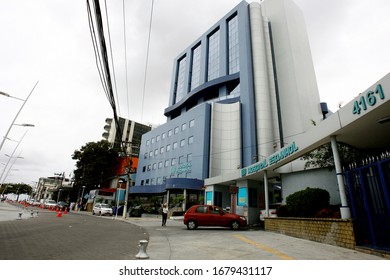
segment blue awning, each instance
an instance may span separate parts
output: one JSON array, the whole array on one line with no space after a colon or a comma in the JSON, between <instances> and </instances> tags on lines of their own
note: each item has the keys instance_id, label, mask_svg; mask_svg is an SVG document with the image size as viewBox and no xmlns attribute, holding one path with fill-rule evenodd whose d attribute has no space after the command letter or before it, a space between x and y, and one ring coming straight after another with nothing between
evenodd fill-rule
<instances>
[{"instance_id":1,"label":"blue awning","mask_svg":"<svg viewBox=\"0 0 390 280\"><path fill-rule=\"evenodd\" d=\"M129 188L129 193L132 194L154 194L152 193L158 194L165 193L166 189L165 190L165 185L145 185L141 186L137 185L139 186L133 186Z\"/></svg>"}]
</instances>

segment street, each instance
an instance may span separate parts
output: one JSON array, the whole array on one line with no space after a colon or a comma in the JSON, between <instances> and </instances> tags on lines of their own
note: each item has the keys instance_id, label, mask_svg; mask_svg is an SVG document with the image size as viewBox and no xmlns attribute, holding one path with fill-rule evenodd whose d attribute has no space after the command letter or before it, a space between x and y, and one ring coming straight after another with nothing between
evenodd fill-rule
<instances>
[{"instance_id":1,"label":"street","mask_svg":"<svg viewBox=\"0 0 390 280\"><path fill-rule=\"evenodd\" d=\"M95 217L74 213L64 214L59 219L56 212L35 208L34 211L39 211L39 216L32 218L18 220L0 221L0 259L5 260L127 260L136 259L135 256L138 252L138 248L139 240L148 239L148 234L141 228L132 224L114 220L110 218ZM27 211L23 216L29 216Z\"/></svg>"},{"instance_id":2,"label":"street","mask_svg":"<svg viewBox=\"0 0 390 280\"><path fill-rule=\"evenodd\" d=\"M147 253L150 260L384 260L381 257L336 246L319 243L253 228L233 231L228 228L210 227L200 227L195 230L188 230L180 218L168 220L166 228L161 226L161 217L153 216L139 218L115 219L109 216L104 217L94 216L88 212L71 212L58 217L56 212L31 207L40 214L32 218L28 216L31 210L24 210L23 218L18 220L17 215L21 210L12 205L1 204L0 217L9 217L7 221L0 219L0 259L7 260L136 260L135 256L139 251L139 240L148 240Z\"/></svg>"}]
</instances>

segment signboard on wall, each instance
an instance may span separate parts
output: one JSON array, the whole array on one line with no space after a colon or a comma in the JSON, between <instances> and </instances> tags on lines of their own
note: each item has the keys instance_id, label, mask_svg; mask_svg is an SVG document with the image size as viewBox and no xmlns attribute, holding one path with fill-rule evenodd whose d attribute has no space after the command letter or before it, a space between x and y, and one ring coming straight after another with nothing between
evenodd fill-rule
<instances>
[{"instance_id":1,"label":"signboard on wall","mask_svg":"<svg viewBox=\"0 0 390 280\"><path fill-rule=\"evenodd\" d=\"M248 198L247 193L247 188L239 188L238 191L238 200L237 205L240 206L246 206L248 205L247 196Z\"/></svg>"}]
</instances>

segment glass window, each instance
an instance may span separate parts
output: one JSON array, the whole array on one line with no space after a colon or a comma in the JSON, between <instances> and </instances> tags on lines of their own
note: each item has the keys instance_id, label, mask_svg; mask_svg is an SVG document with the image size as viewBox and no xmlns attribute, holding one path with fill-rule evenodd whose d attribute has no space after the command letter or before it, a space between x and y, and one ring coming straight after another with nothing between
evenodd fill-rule
<instances>
[{"instance_id":1,"label":"glass window","mask_svg":"<svg viewBox=\"0 0 390 280\"><path fill-rule=\"evenodd\" d=\"M161 160L158 164L158 168L161 169L163 165L163 162Z\"/></svg>"},{"instance_id":2,"label":"glass window","mask_svg":"<svg viewBox=\"0 0 390 280\"><path fill-rule=\"evenodd\" d=\"M194 49L192 51L192 61L191 78L191 82L190 80L191 85L190 89L192 92L192 90L200 85L200 78L201 58L201 45L199 45Z\"/></svg>"},{"instance_id":3,"label":"glass window","mask_svg":"<svg viewBox=\"0 0 390 280\"><path fill-rule=\"evenodd\" d=\"M169 130L168 133L168 137L172 136L172 130Z\"/></svg>"},{"instance_id":4,"label":"glass window","mask_svg":"<svg viewBox=\"0 0 390 280\"><path fill-rule=\"evenodd\" d=\"M183 131L187 128L187 124L185 122L183 125L182 123L181 130Z\"/></svg>"},{"instance_id":5,"label":"glass window","mask_svg":"<svg viewBox=\"0 0 390 280\"><path fill-rule=\"evenodd\" d=\"M145 172L146 170L146 166L143 166L142 172Z\"/></svg>"},{"instance_id":6,"label":"glass window","mask_svg":"<svg viewBox=\"0 0 390 280\"><path fill-rule=\"evenodd\" d=\"M155 149L154 154L155 156L158 155L158 149Z\"/></svg>"},{"instance_id":7,"label":"glass window","mask_svg":"<svg viewBox=\"0 0 390 280\"><path fill-rule=\"evenodd\" d=\"M151 140L152 145L155 141L155 138L153 137Z\"/></svg>"},{"instance_id":8,"label":"glass window","mask_svg":"<svg viewBox=\"0 0 390 280\"><path fill-rule=\"evenodd\" d=\"M178 147L178 143L176 142L174 142L173 145L173 150L174 150Z\"/></svg>"},{"instance_id":9,"label":"glass window","mask_svg":"<svg viewBox=\"0 0 390 280\"><path fill-rule=\"evenodd\" d=\"M150 142L150 140L147 140L146 142L146 146L148 146Z\"/></svg>"},{"instance_id":10,"label":"glass window","mask_svg":"<svg viewBox=\"0 0 390 280\"><path fill-rule=\"evenodd\" d=\"M155 181L153 177L151 180L151 185L154 185L154 181Z\"/></svg>"},{"instance_id":11,"label":"glass window","mask_svg":"<svg viewBox=\"0 0 390 280\"><path fill-rule=\"evenodd\" d=\"M166 137L166 133L164 133L166 132L162 133L162 139L165 139Z\"/></svg>"},{"instance_id":12,"label":"glass window","mask_svg":"<svg viewBox=\"0 0 390 280\"><path fill-rule=\"evenodd\" d=\"M162 182L162 178L160 177L158 177L156 182L157 184L161 184Z\"/></svg>"},{"instance_id":13,"label":"glass window","mask_svg":"<svg viewBox=\"0 0 390 280\"><path fill-rule=\"evenodd\" d=\"M183 147L185 144L185 139L182 139L180 142L180 147Z\"/></svg>"},{"instance_id":14,"label":"glass window","mask_svg":"<svg viewBox=\"0 0 390 280\"><path fill-rule=\"evenodd\" d=\"M179 159L179 164L181 164L185 162L184 160L184 156L180 156Z\"/></svg>"},{"instance_id":15,"label":"glass window","mask_svg":"<svg viewBox=\"0 0 390 280\"><path fill-rule=\"evenodd\" d=\"M169 152L171 148L171 146L169 143L166 147L166 152Z\"/></svg>"},{"instance_id":16,"label":"glass window","mask_svg":"<svg viewBox=\"0 0 390 280\"><path fill-rule=\"evenodd\" d=\"M190 120L189 125L190 128L194 126L195 122L194 118L193 120Z\"/></svg>"},{"instance_id":17,"label":"glass window","mask_svg":"<svg viewBox=\"0 0 390 280\"><path fill-rule=\"evenodd\" d=\"M151 165L149 164L147 168L148 171L152 170L151 169Z\"/></svg>"},{"instance_id":18,"label":"glass window","mask_svg":"<svg viewBox=\"0 0 390 280\"><path fill-rule=\"evenodd\" d=\"M141 185L144 185L144 180L141 180Z\"/></svg>"},{"instance_id":19,"label":"glass window","mask_svg":"<svg viewBox=\"0 0 390 280\"><path fill-rule=\"evenodd\" d=\"M160 136L159 134L156 138L156 142L158 142L160 140Z\"/></svg>"},{"instance_id":20,"label":"glass window","mask_svg":"<svg viewBox=\"0 0 390 280\"><path fill-rule=\"evenodd\" d=\"M220 49L219 51L220 45L220 33L219 29L211 35L208 39L208 69L207 67L208 73L207 72L208 77L208 81L212 80L219 77L219 67L220 61L219 63Z\"/></svg>"},{"instance_id":21,"label":"glass window","mask_svg":"<svg viewBox=\"0 0 390 280\"><path fill-rule=\"evenodd\" d=\"M165 159L164 167L168 167L169 165L169 161L170 161L168 158L166 161Z\"/></svg>"},{"instance_id":22,"label":"glass window","mask_svg":"<svg viewBox=\"0 0 390 280\"><path fill-rule=\"evenodd\" d=\"M229 67L229 74L233 74L239 72L240 68L239 67L239 48L238 27L238 20L237 16L234 16L228 23L228 45L229 61L228 59Z\"/></svg>"},{"instance_id":23,"label":"glass window","mask_svg":"<svg viewBox=\"0 0 390 280\"><path fill-rule=\"evenodd\" d=\"M194 137L192 136L191 135L188 139L188 145L192 144L194 140Z\"/></svg>"},{"instance_id":24,"label":"glass window","mask_svg":"<svg viewBox=\"0 0 390 280\"><path fill-rule=\"evenodd\" d=\"M176 85L176 89L175 94L176 92L175 102L173 103L177 103L178 102L184 97L185 93L185 78L186 60L187 60L186 57L183 57L182 59L178 61L177 78Z\"/></svg>"},{"instance_id":25,"label":"glass window","mask_svg":"<svg viewBox=\"0 0 390 280\"><path fill-rule=\"evenodd\" d=\"M149 185L150 182L149 179L146 179L146 185Z\"/></svg>"},{"instance_id":26,"label":"glass window","mask_svg":"<svg viewBox=\"0 0 390 280\"><path fill-rule=\"evenodd\" d=\"M187 157L187 162L191 162L192 160L192 154L188 154Z\"/></svg>"},{"instance_id":27,"label":"glass window","mask_svg":"<svg viewBox=\"0 0 390 280\"><path fill-rule=\"evenodd\" d=\"M179 131L179 127L175 127L174 132L174 134L177 134Z\"/></svg>"},{"instance_id":28,"label":"glass window","mask_svg":"<svg viewBox=\"0 0 390 280\"><path fill-rule=\"evenodd\" d=\"M160 150L160 154L163 154L164 152L164 147L161 147Z\"/></svg>"},{"instance_id":29,"label":"glass window","mask_svg":"<svg viewBox=\"0 0 390 280\"><path fill-rule=\"evenodd\" d=\"M148 157L148 153L147 151L144 155L144 159L146 159Z\"/></svg>"},{"instance_id":30,"label":"glass window","mask_svg":"<svg viewBox=\"0 0 390 280\"><path fill-rule=\"evenodd\" d=\"M157 168L157 163L154 163L153 166L153 170L156 170Z\"/></svg>"},{"instance_id":31,"label":"glass window","mask_svg":"<svg viewBox=\"0 0 390 280\"><path fill-rule=\"evenodd\" d=\"M176 158L172 158L171 160L171 164L172 166L176 164Z\"/></svg>"},{"instance_id":32,"label":"glass window","mask_svg":"<svg viewBox=\"0 0 390 280\"><path fill-rule=\"evenodd\" d=\"M149 157L152 157L153 155L153 151L150 151L149 153Z\"/></svg>"}]
</instances>

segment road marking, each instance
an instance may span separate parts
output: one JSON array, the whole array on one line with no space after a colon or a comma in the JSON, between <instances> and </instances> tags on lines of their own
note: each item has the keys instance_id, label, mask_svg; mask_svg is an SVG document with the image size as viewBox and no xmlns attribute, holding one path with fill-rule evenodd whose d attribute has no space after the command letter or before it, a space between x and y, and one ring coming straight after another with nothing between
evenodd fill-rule
<instances>
[{"instance_id":1,"label":"road marking","mask_svg":"<svg viewBox=\"0 0 390 280\"><path fill-rule=\"evenodd\" d=\"M281 252L277 250L262 244L258 243L243 236L239 234L236 234L232 236L236 237L235 238L239 239L244 242L254 246L260 249L273 254L285 260L294 260L294 258Z\"/></svg>"}]
</instances>

